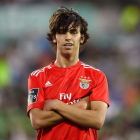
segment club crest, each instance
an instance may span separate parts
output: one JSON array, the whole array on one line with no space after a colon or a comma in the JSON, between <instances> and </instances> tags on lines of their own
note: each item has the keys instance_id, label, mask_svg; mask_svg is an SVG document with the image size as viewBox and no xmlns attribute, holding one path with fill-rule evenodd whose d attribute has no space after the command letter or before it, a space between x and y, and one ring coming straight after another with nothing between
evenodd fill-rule
<instances>
[{"instance_id":1,"label":"club crest","mask_svg":"<svg viewBox=\"0 0 140 140\"><path fill-rule=\"evenodd\" d=\"M92 80L89 80L89 76L88 78L86 77L82 78L79 78L80 81L81 79L80 86L82 89L86 89L89 88L90 83L88 83Z\"/></svg>"}]
</instances>

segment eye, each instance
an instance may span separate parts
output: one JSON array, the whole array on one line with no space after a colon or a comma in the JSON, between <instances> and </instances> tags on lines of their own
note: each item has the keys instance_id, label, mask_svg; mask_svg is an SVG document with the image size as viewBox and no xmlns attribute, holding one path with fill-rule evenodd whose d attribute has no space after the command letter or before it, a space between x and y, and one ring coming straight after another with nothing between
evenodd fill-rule
<instances>
[{"instance_id":1,"label":"eye","mask_svg":"<svg viewBox=\"0 0 140 140\"><path fill-rule=\"evenodd\" d=\"M69 33L76 34L79 32L75 29L69 31L71 32Z\"/></svg>"}]
</instances>

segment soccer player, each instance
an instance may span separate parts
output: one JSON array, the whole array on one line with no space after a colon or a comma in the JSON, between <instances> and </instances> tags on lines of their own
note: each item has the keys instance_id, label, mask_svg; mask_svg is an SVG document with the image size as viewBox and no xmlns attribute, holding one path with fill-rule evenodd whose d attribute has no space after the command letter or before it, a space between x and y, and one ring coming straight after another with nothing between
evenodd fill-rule
<instances>
[{"instance_id":1,"label":"soccer player","mask_svg":"<svg viewBox=\"0 0 140 140\"><path fill-rule=\"evenodd\" d=\"M88 40L89 39L88 28L87 29L88 24L85 19L72 9L68 9L64 7L60 7L55 11L50 19L49 24L49 33L47 34L47 38L51 43L53 48L56 52L56 59L49 65L37 70L32 72L29 77L28 82L28 104L27 113L30 118L32 126L37 130L37 140L97 140L97 130L101 129L104 123L107 109L109 105L108 84L105 76L103 72L80 61L79 58L79 53L83 48L83 47Z\"/></svg>"}]
</instances>

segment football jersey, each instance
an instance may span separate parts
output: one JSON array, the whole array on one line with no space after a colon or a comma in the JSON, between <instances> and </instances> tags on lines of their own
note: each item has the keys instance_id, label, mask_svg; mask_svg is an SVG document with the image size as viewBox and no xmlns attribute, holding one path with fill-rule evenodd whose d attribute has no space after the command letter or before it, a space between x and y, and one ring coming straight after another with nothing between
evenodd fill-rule
<instances>
[{"instance_id":1,"label":"football jersey","mask_svg":"<svg viewBox=\"0 0 140 140\"><path fill-rule=\"evenodd\" d=\"M49 65L47 66L35 71L30 74L28 81L28 103L27 112L29 117L29 111L33 108L38 108L43 109L44 104L45 100L52 99L57 99L64 102L65 103L70 105L80 101L82 98L88 95L90 96L90 101L102 101L108 104L109 107L109 101L108 86L106 78L103 72L95 68L85 64L83 62L79 61L76 65L65 68L58 67L54 65L54 61ZM81 126L68 120L65 121L52 127L45 128L37 130L37 139L35 140L97 140L97 130L94 129Z\"/></svg>"}]
</instances>

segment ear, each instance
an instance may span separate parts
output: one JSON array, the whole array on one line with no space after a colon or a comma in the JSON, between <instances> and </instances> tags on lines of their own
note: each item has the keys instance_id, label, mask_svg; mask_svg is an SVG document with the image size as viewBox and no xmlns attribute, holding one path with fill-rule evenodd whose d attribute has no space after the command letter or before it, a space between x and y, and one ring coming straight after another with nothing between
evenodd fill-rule
<instances>
[{"instance_id":1,"label":"ear","mask_svg":"<svg viewBox=\"0 0 140 140\"><path fill-rule=\"evenodd\" d=\"M83 43L85 39L84 35L81 35L80 42L81 43Z\"/></svg>"},{"instance_id":2,"label":"ear","mask_svg":"<svg viewBox=\"0 0 140 140\"><path fill-rule=\"evenodd\" d=\"M56 37L53 35L52 38L53 43L57 43Z\"/></svg>"}]
</instances>

